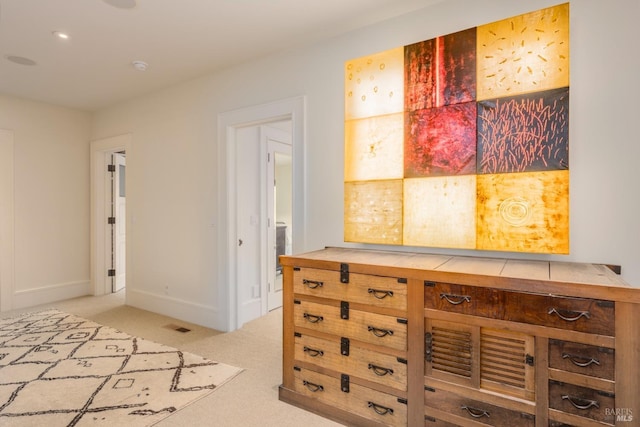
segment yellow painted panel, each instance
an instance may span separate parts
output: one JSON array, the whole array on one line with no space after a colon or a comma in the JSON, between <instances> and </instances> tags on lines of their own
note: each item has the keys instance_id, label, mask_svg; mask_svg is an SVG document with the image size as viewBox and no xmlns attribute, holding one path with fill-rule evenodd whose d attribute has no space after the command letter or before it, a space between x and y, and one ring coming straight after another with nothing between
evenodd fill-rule
<instances>
[{"instance_id":1,"label":"yellow painted panel","mask_svg":"<svg viewBox=\"0 0 640 427\"><path fill-rule=\"evenodd\" d=\"M345 126L345 181L361 181L377 179L402 179L404 171L403 160L404 116L401 112L396 114L346 121Z\"/></svg>"},{"instance_id":2,"label":"yellow painted panel","mask_svg":"<svg viewBox=\"0 0 640 427\"><path fill-rule=\"evenodd\" d=\"M569 170L539 172L486 175L478 175L478 230L477 249L521 252L569 254Z\"/></svg>"},{"instance_id":3,"label":"yellow painted panel","mask_svg":"<svg viewBox=\"0 0 640 427\"><path fill-rule=\"evenodd\" d=\"M476 240L476 176L472 175L460 176L437 177L408 179L404 180L404 244L412 246L422 246L475 249Z\"/></svg>"},{"instance_id":4,"label":"yellow painted panel","mask_svg":"<svg viewBox=\"0 0 640 427\"><path fill-rule=\"evenodd\" d=\"M344 220L344 238L346 242L355 242L398 245L402 244L402 180L386 180L382 181L348 182L344 187L345 209Z\"/></svg>"},{"instance_id":5,"label":"yellow painted panel","mask_svg":"<svg viewBox=\"0 0 640 427\"><path fill-rule=\"evenodd\" d=\"M356 118L370 117L402 112L404 107L404 46L345 62L345 119L350 120Z\"/></svg>"},{"instance_id":6,"label":"yellow painted panel","mask_svg":"<svg viewBox=\"0 0 640 427\"><path fill-rule=\"evenodd\" d=\"M477 32L477 100L489 99L569 86L569 3L521 15L478 27Z\"/></svg>"}]
</instances>

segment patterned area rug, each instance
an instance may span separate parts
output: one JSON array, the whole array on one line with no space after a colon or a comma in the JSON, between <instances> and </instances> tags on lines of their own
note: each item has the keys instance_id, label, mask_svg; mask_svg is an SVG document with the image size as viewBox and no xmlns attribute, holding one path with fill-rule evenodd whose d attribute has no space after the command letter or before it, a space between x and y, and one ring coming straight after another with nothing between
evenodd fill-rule
<instances>
[{"instance_id":1,"label":"patterned area rug","mask_svg":"<svg viewBox=\"0 0 640 427\"><path fill-rule=\"evenodd\" d=\"M0 425L4 427L25 426L146 426L151 425L211 392L240 373L241 369L213 361L163 345L129 335L112 328L69 314L54 310L49 310L0 320Z\"/></svg>"}]
</instances>

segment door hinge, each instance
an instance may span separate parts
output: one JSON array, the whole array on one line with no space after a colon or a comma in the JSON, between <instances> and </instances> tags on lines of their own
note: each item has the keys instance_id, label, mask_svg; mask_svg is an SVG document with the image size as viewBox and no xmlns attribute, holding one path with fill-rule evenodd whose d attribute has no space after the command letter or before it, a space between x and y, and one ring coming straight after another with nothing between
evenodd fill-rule
<instances>
[{"instance_id":1,"label":"door hinge","mask_svg":"<svg viewBox=\"0 0 640 427\"><path fill-rule=\"evenodd\" d=\"M528 354L526 354L525 357L525 363L530 366L534 366L534 358L532 355Z\"/></svg>"},{"instance_id":2,"label":"door hinge","mask_svg":"<svg viewBox=\"0 0 640 427\"><path fill-rule=\"evenodd\" d=\"M430 333L425 333L425 361L428 362L432 362L432 334Z\"/></svg>"},{"instance_id":3,"label":"door hinge","mask_svg":"<svg viewBox=\"0 0 640 427\"><path fill-rule=\"evenodd\" d=\"M116 270L114 269L109 269L108 272L108 277L112 277L116 276Z\"/></svg>"},{"instance_id":4,"label":"door hinge","mask_svg":"<svg viewBox=\"0 0 640 427\"><path fill-rule=\"evenodd\" d=\"M114 172L116 171L115 166L114 164L109 164L108 167L108 172Z\"/></svg>"},{"instance_id":5,"label":"door hinge","mask_svg":"<svg viewBox=\"0 0 640 427\"><path fill-rule=\"evenodd\" d=\"M116 223L116 218L114 217L109 217L107 222L112 225Z\"/></svg>"}]
</instances>

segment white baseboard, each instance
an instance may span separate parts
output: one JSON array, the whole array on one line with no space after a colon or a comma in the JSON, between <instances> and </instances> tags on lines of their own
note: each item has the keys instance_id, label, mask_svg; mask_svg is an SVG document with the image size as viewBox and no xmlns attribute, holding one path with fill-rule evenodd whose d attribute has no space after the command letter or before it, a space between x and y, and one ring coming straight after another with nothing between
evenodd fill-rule
<instances>
[{"instance_id":1,"label":"white baseboard","mask_svg":"<svg viewBox=\"0 0 640 427\"><path fill-rule=\"evenodd\" d=\"M63 300L75 298L83 296L92 295L92 291L90 281L82 281L59 284L26 290L16 291L13 295L11 304L13 309L22 309Z\"/></svg>"},{"instance_id":2,"label":"white baseboard","mask_svg":"<svg viewBox=\"0 0 640 427\"><path fill-rule=\"evenodd\" d=\"M221 317L218 309L213 307L195 303L163 295L159 295L134 289L126 288L126 304L138 308L168 316L195 324L222 331L225 331L225 323Z\"/></svg>"}]
</instances>

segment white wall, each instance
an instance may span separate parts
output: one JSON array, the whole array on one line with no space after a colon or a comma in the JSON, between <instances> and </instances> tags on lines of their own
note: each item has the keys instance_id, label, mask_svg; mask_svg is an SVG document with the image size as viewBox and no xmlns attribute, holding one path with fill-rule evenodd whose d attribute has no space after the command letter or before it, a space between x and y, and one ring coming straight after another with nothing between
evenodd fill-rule
<instances>
[{"instance_id":1,"label":"white wall","mask_svg":"<svg viewBox=\"0 0 640 427\"><path fill-rule=\"evenodd\" d=\"M92 139L129 132L133 133L132 152L128 154L129 199L136 199L133 215L134 238L128 240L136 275L129 287L162 296L166 283L184 303L216 307L224 284L217 281L217 242L226 231L218 216L221 201L218 190L218 168L225 164L218 156L217 115L222 112L306 94L306 244L305 251L331 245L343 245L343 65L346 60L443 35L559 3L551 0L516 2L509 0L449 0L411 14L311 47L249 63L98 112L95 116ZM640 286L640 222L635 219L640 203L636 165L640 158L640 148L635 125L638 115L639 86L637 76L640 63L634 43L640 39L638 0L581 0L571 3L571 104L570 108L571 254L567 256L532 256L524 254L506 254L514 257L621 264L624 278L635 286ZM420 251L500 256L505 254L416 248Z\"/></svg>"},{"instance_id":2,"label":"white wall","mask_svg":"<svg viewBox=\"0 0 640 427\"><path fill-rule=\"evenodd\" d=\"M19 308L90 293L89 280L89 143L91 117L88 113L0 95L0 127L13 132L13 149L14 265L13 283L3 282L3 294L2 309Z\"/></svg>"}]
</instances>

